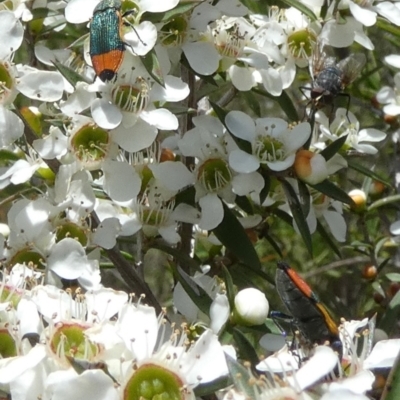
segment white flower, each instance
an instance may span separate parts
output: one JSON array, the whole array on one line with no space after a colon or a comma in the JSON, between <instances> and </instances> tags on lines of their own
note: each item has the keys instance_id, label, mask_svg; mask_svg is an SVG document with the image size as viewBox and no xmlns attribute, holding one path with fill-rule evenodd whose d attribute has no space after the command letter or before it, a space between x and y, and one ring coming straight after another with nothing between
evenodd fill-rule
<instances>
[{"instance_id":1,"label":"white flower","mask_svg":"<svg viewBox=\"0 0 400 400\"><path fill-rule=\"evenodd\" d=\"M238 138L248 141L251 145L252 150L252 154L247 153L239 149L232 151L229 156L229 162L231 166L236 172L249 173L256 171L261 165L265 165L270 169L274 171L282 171L287 169L293 165L295 158L296 151L306 142L312 132L309 123L300 123L299 125L291 126L283 120L278 118L261 118L254 121L245 113L238 111L231 111L226 118L226 124L231 133Z\"/></svg>"},{"instance_id":2,"label":"white flower","mask_svg":"<svg viewBox=\"0 0 400 400\"><path fill-rule=\"evenodd\" d=\"M319 116L320 125L320 129L323 137L331 141L334 141L338 138L347 135L346 146L355 150L361 153L370 154L375 154L379 151L373 146L364 142L380 142L386 138L386 133L373 128L360 129L360 124L354 114L344 108L337 109L335 118L331 124L322 112Z\"/></svg>"}]
</instances>

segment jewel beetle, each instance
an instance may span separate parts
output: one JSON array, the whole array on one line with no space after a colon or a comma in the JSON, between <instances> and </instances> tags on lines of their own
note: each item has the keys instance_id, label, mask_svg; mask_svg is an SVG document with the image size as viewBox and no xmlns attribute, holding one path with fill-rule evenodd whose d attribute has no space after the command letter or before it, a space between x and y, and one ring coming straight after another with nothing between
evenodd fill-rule
<instances>
[{"instance_id":1,"label":"jewel beetle","mask_svg":"<svg viewBox=\"0 0 400 400\"><path fill-rule=\"evenodd\" d=\"M278 294L293 318L293 324L300 332L306 341L312 345L329 343L331 347L341 355L342 351L342 344L340 340L338 328L328 311L315 294L307 283L287 264L283 262L278 262L275 281Z\"/></svg>"},{"instance_id":2,"label":"jewel beetle","mask_svg":"<svg viewBox=\"0 0 400 400\"><path fill-rule=\"evenodd\" d=\"M90 55L96 75L104 82L113 80L123 60L125 48L125 44L121 38L121 28L123 24L121 13L121 1L117 0L102 0L94 9L93 15L90 27Z\"/></svg>"}]
</instances>

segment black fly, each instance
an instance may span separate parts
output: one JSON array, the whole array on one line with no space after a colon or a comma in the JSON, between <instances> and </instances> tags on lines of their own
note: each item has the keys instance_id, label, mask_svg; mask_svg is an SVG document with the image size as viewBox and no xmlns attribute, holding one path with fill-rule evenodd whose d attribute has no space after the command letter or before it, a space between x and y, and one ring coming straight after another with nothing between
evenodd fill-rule
<instances>
[{"instance_id":1,"label":"black fly","mask_svg":"<svg viewBox=\"0 0 400 400\"><path fill-rule=\"evenodd\" d=\"M325 105L330 105L337 96L345 96L348 100L347 111L348 111L350 100L350 95L344 92L345 88L353 82L359 75L366 62L366 58L364 54L359 53L353 54L342 60L337 63L335 58L327 55L324 50L324 45L318 42L312 56L309 67L312 80L311 88L301 88L310 90L310 103L312 106L312 115L318 109Z\"/></svg>"}]
</instances>

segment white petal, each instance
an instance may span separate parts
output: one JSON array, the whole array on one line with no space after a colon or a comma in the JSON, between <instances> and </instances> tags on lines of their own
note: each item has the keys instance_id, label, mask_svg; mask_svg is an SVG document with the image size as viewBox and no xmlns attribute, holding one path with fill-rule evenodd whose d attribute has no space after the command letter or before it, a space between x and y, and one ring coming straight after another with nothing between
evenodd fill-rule
<instances>
[{"instance_id":1,"label":"white petal","mask_svg":"<svg viewBox=\"0 0 400 400\"><path fill-rule=\"evenodd\" d=\"M219 377L228 373L224 352L221 345L218 340L217 336L210 330L206 330L196 342L194 346L186 353L186 357L182 363L182 372L186 378L189 384L207 383Z\"/></svg>"},{"instance_id":2,"label":"white petal","mask_svg":"<svg viewBox=\"0 0 400 400\"><path fill-rule=\"evenodd\" d=\"M338 362L337 354L328 346L316 346L314 355L295 373L295 379L291 377L287 378L292 385L300 390L303 390L328 374L334 369Z\"/></svg>"},{"instance_id":3,"label":"white petal","mask_svg":"<svg viewBox=\"0 0 400 400\"><path fill-rule=\"evenodd\" d=\"M400 220L395 222L390 225L390 232L394 235L400 235Z\"/></svg>"},{"instance_id":4,"label":"white petal","mask_svg":"<svg viewBox=\"0 0 400 400\"><path fill-rule=\"evenodd\" d=\"M34 149L38 152L43 159L53 159L59 156L66 154L67 150L67 137L63 134L59 128L50 127L50 134L41 139L34 140L33 145Z\"/></svg>"},{"instance_id":5,"label":"white petal","mask_svg":"<svg viewBox=\"0 0 400 400\"><path fill-rule=\"evenodd\" d=\"M46 355L46 347L40 344L38 344L31 349L27 355L1 360L6 363L6 366L2 365L0 376L0 383L5 384L10 382L20 375L25 371L32 368L38 364Z\"/></svg>"},{"instance_id":6,"label":"white petal","mask_svg":"<svg viewBox=\"0 0 400 400\"><path fill-rule=\"evenodd\" d=\"M384 57L384 61L391 66L395 67L396 68L400 68L400 55L394 54Z\"/></svg>"},{"instance_id":7,"label":"white petal","mask_svg":"<svg viewBox=\"0 0 400 400\"><path fill-rule=\"evenodd\" d=\"M277 71L273 68L267 68L269 69L264 69L260 71L261 76L262 78L262 82L265 88L271 95L275 96L279 96L282 92L283 88L283 84L282 79L278 71Z\"/></svg>"},{"instance_id":8,"label":"white petal","mask_svg":"<svg viewBox=\"0 0 400 400\"><path fill-rule=\"evenodd\" d=\"M369 400L369 397L366 396L362 394L357 394L349 390L345 389L337 389L339 390L334 390L324 394L321 398L320 400L338 400L336 399L345 400Z\"/></svg>"},{"instance_id":9,"label":"white petal","mask_svg":"<svg viewBox=\"0 0 400 400\"><path fill-rule=\"evenodd\" d=\"M61 111L65 114L72 117L76 115L89 108L94 100L96 99L96 94L88 91L88 85L82 82L78 82L75 91L70 95L66 101L60 103L60 107Z\"/></svg>"},{"instance_id":10,"label":"white petal","mask_svg":"<svg viewBox=\"0 0 400 400\"><path fill-rule=\"evenodd\" d=\"M265 350L269 351L274 352L278 351L283 348L286 343L285 335L281 334L283 335L268 333L264 335L260 339L259 343Z\"/></svg>"},{"instance_id":11,"label":"white petal","mask_svg":"<svg viewBox=\"0 0 400 400\"><path fill-rule=\"evenodd\" d=\"M19 322L19 333L22 337L28 333L41 333L42 321L40 316L39 318L38 310L34 302L28 299L22 298L19 302L17 308L17 315Z\"/></svg>"},{"instance_id":12,"label":"white petal","mask_svg":"<svg viewBox=\"0 0 400 400\"><path fill-rule=\"evenodd\" d=\"M97 227L92 239L93 239L93 243L104 248L105 249L109 249L113 248L116 244L116 239L118 235L121 230L121 226L117 218L107 218L101 222L101 224Z\"/></svg>"},{"instance_id":13,"label":"white petal","mask_svg":"<svg viewBox=\"0 0 400 400\"><path fill-rule=\"evenodd\" d=\"M155 110L149 111L144 111L140 114L140 118L147 122L149 124L159 129L168 130L174 130L178 128L178 121L176 116L167 109L160 108Z\"/></svg>"},{"instance_id":14,"label":"white petal","mask_svg":"<svg viewBox=\"0 0 400 400\"><path fill-rule=\"evenodd\" d=\"M59 400L68 400L71 396L71 388L73 388L74 397L87 400L118 400L119 396L117 391L111 378L100 369L85 370L82 374L78 374L72 369L64 371L57 371L49 374L46 384L46 390L44 399Z\"/></svg>"},{"instance_id":15,"label":"white petal","mask_svg":"<svg viewBox=\"0 0 400 400\"><path fill-rule=\"evenodd\" d=\"M383 107L384 114L385 113L389 115L395 116L400 115L400 105L394 104L388 104Z\"/></svg>"},{"instance_id":16,"label":"white petal","mask_svg":"<svg viewBox=\"0 0 400 400\"><path fill-rule=\"evenodd\" d=\"M364 140L366 141L377 142L381 141L385 139L387 135L383 132L377 129L371 128L365 128L367 129L363 129L358 133L358 137L359 141L363 141Z\"/></svg>"},{"instance_id":17,"label":"white petal","mask_svg":"<svg viewBox=\"0 0 400 400\"><path fill-rule=\"evenodd\" d=\"M206 42L197 42L193 43L188 43L182 46L182 50L183 50L192 69L198 73L202 75L211 75L218 69L220 56L219 55L213 44Z\"/></svg>"},{"instance_id":18,"label":"white petal","mask_svg":"<svg viewBox=\"0 0 400 400\"><path fill-rule=\"evenodd\" d=\"M377 368L385 368L392 367L397 355L400 350L400 339L393 339L387 340L379 341L374 347L371 353L367 358L364 363L364 368L368 369Z\"/></svg>"},{"instance_id":19,"label":"white petal","mask_svg":"<svg viewBox=\"0 0 400 400\"><path fill-rule=\"evenodd\" d=\"M53 246L51 253L47 261L48 268L54 272L59 276L66 279L75 279L79 277L87 262L88 262L85 251L82 246L77 240L70 238L64 238Z\"/></svg>"},{"instance_id":20,"label":"white petal","mask_svg":"<svg viewBox=\"0 0 400 400\"><path fill-rule=\"evenodd\" d=\"M169 75L165 77L165 87L163 87L158 84L154 84L151 91L151 99L154 101L161 100L166 101L177 102L183 100L188 96L190 92L188 84L181 80L183 79Z\"/></svg>"},{"instance_id":21,"label":"white petal","mask_svg":"<svg viewBox=\"0 0 400 400\"><path fill-rule=\"evenodd\" d=\"M370 371L366 370L361 370L361 371L352 376L350 376L345 379L341 381L335 382L330 385L329 389L334 393L338 390L350 390L353 394L362 395L366 392L372 389L372 386L374 382L375 378L374 374ZM348 397L351 399L354 397ZM359 397L355 397L356 399Z\"/></svg>"},{"instance_id":22,"label":"white petal","mask_svg":"<svg viewBox=\"0 0 400 400\"><path fill-rule=\"evenodd\" d=\"M346 238L346 234L347 228L346 222L343 216L335 211L332 211L326 210L323 214L324 217L331 231L331 232L337 241L341 242L345 242Z\"/></svg>"},{"instance_id":23,"label":"white petal","mask_svg":"<svg viewBox=\"0 0 400 400\"><path fill-rule=\"evenodd\" d=\"M216 194L208 194L199 200L199 204L202 210L201 219L199 225L201 229L207 230L211 230L218 226L221 222L224 214L223 209L222 202Z\"/></svg>"},{"instance_id":24,"label":"white petal","mask_svg":"<svg viewBox=\"0 0 400 400\"><path fill-rule=\"evenodd\" d=\"M139 25L135 25L135 29L129 32L124 35L124 42L131 48L135 55L139 56L143 56L152 50L157 40L157 29L154 24L149 21L142 21Z\"/></svg>"},{"instance_id":25,"label":"white petal","mask_svg":"<svg viewBox=\"0 0 400 400\"><path fill-rule=\"evenodd\" d=\"M234 65L229 68L229 75L231 79L233 85L240 91L249 91L252 87L256 85L256 81L251 70L248 68L241 67Z\"/></svg>"},{"instance_id":26,"label":"white petal","mask_svg":"<svg viewBox=\"0 0 400 400\"><path fill-rule=\"evenodd\" d=\"M241 196L247 195L251 193L255 193L259 194L263 188L265 184L263 177L257 172L246 174L240 174L233 177L232 184L233 192L238 195Z\"/></svg>"},{"instance_id":27,"label":"white petal","mask_svg":"<svg viewBox=\"0 0 400 400\"><path fill-rule=\"evenodd\" d=\"M276 171L283 171L287 169L293 165L295 158L295 154L290 154L283 160L271 162L266 162L266 163L271 170Z\"/></svg>"},{"instance_id":28,"label":"white petal","mask_svg":"<svg viewBox=\"0 0 400 400\"><path fill-rule=\"evenodd\" d=\"M232 151L229 155L229 164L234 171L241 173L250 173L255 171L259 168L260 164L259 159L251 154L242 151L244 150L237 149Z\"/></svg>"},{"instance_id":29,"label":"white petal","mask_svg":"<svg viewBox=\"0 0 400 400\"><path fill-rule=\"evenodd\" d=\"M361 7L357 4L350 0L349 5L351 12L355 19L361 23L365 26L371 26L375 24L376 22L376 16L377 18L376 12L373 11L369 9Z\"/></svg>"},{"instance_id":30,"label":"white petal","mask_svg":"<svg viewBox=\"0 0 400 400\"><path fill-rule=\"evenodd\" d=\"M174 225L164 226L159 228L158 230L160 234L164 240L171 244L176 244L180 242L181 238L179 234L177 232L177 227L174 223Z\"/></svg>"},{"instance_id":31,"label":"white petal","mask_svg":"<svg viewBox=\"0 0 400 400\"><path fill-rule=\"evenodd\" d=\"M150 146L154 141L158 133L157 128L140 119L139 118L134 126L127 128L120 124L116 129L112 131L112 137L115 142L125 150L129 152L137 152L146 148Z\"/></svg>"},{"instance_id":32,"label":"white petal","mask_svg":"<svg viewBox=\"0 0 400 400\"><path fill-rule=\"evenodd\" d=\"M216 335L229 318L230 310L228 299L226 295L218 294L214 300L211 305L210 310L210 316L211 322L210 327Z\"/></svg>"},{"instance_id":33,"label":"white petal","mask_svg":"<svg viewBox=\"0 0 400 400\"><path fill-rule=\"evenodd\" d=\"M298 369L298 361L295 356L288 352L287 346L286 346L278 352L267 358L256 365L256 369L263 372L267 371L270 372L281 373L285 371L291 372Z\"/></svg>"},{"instance_id":34,"label":"white petal","mask_svg":"<svg viewBox=\"0 0 400 400\"><path fill-rule=\"evenodd\" d=\"M35 70L31 70L25 72L20 78L17 87L20 92L31 99L43 101L52 102L60 100L62 96L64 88L64 81L62 75L58 72Z\"/></svg>"},{"instance_id":35,"label":"white petal","mask_svg":"<svg viewBox=\"0 0 400 400\"><path fill-rule=\"evenodd\" d=\"M178 191L194 183L194 177L193 175L182 162L165 161L159 164L154 164L149 166L155 178L161 181L165 187L172 191Z\"/></svg>"},{"instance_id":36,"label":"white petal","mask_svg":"<svg viewBox=\"0 0 400 400\"><path fill-rule=\"evenodd\" d=\"M192 224L198 224L200 219L201 214L200 213L197 208L194 207L184 203L180 203L174 210L172 214L172 216L176 221L189 223Z\"/></svg>"},{"instance_id":37,"label":"white petal","mask_svg":"<svg viewBox=\"0 0 400 400\"><path fill-rule=\"evenodd\" d=\"M252 118L248 115L243 112L239 111L231 111L226 115L225 120L226 125L230 132L235 136L251 143L255 138L255 124Z\"/></svg>"},{"instance_id":38,"label":"white petal","mask_svg":"<svg viewBox=\"0 0 400 400\"><path fill-rule=\"evenodd\" d=\"M139 305L135 307L131 304L127 304L122 307L119 316L117 326L119 336L123 339L128 349L131 350L133 357L140 361L147 357L151 357L156 343L158 331L158 323L154 308L149 306Z\"/></svg>"},{"instance_id":39,"label":"white petal","mask_svg":"<svg viewBox=\"0 0 400 400\"><path fill-rule=\"evenodd\" d=\"M89 317L88 320L94 319L97 321L104 321L109 319L119 312L122 306L127 303L128 299L127 293L121 291L117 291L110 288L104 288L97 290L89 291L85 293L85 297L87 308L87 313Z\"/></svg>"},{"instance_id":40,"label":"white petal","mask_svg":"<svg viewBox=\"0 0 400 400\"><path fill-rule=\"evenodd\" d=\"M1 131L0 140L0 148L9 147L12 143L23 135L24 127L23 123L18 116L17 116L12 112L4 107L0 106L0 133Z\"/></svg>"},{"instance_id":41,"label":"white petal","mask_svg":"<svg viewBox=\"0 0 400 400\"><path fill-rule=\"evenodd\" d=\"M99 4L99 0L70 0L66 6L65 11L65 17L68 22L75 24L86 22L92 17L94 8Z\"/></svg>"},{"instance_id":42,"label":"white petal","mask_svg":"<svg viewBox=\"0 0 400 400\"><path fill-rule=\"evenodd\" d=\"M323 40L328 44L334 47L338 47L340 48L349 46L353 43L355 34L355 28L352 22L352 18L346 18L346 23L338 23L334 20L327 21L322 30L320 37Z\"/></svg>"},{"instance_id":43,"label":"white petal","mask_svg":"<svg viewBox=\"0 0 400 400\"><path fill-rule=\"evenodd\" d=\"M91 109L91 113L94 120L99 127L106 129L113 129L117 127L121 123L122 119L122 113L118 107L107 100L103 98L101 99L97 98L92 102Z\"/></svg>"},{"instance_id":44,"label":"white petal","mask_svg":"<svg viewBox=\"0 0 400 400\"><path fill-rule=\"evenodd\" d=\"M132 166L125 162L108 161L103 164L104 180L103 186L106 193L115 201L129 201L136 197L140 191L141 183L140 177Z\"/></svg>"},{"instance_id":45,"label":"white petal","mask_svg":"<svg viewBox=\"0 0 400 400\"><path fill-rule=\"evenodd\" d=\"M140 10L142 11L155 12L153 13L164 12L173 9L179 2L179 0L163 0L162 2L158 0L139 0L138 2L140 6Z\"/></svg>"},{"instance_id":46,"label":"white petal","mask_svg":"<svg viewBox=\"0 0 400 400\"><path fill-rule=\"evenodd\" d=\"M24 31L23 27L21 23L18 18L16 18L13 12L9 11L2 10L0 13L0 35L1 39L0 54L0 59L4 60L5 59L19 48L22 43Z\"/></svg>"},{"instance_id":47,"label":"white petal","mask_svg":"<svg viewBox=\"0 0 400 400\"><path fill-rule=\"evenodd\" d=\"M400 12L399 8L395 6L396 5L391 2L386 1L382 2L379 2L373 7L377 10L380 15L386 18L395 25L400 26Z\"/></svg>"}]
</instances>

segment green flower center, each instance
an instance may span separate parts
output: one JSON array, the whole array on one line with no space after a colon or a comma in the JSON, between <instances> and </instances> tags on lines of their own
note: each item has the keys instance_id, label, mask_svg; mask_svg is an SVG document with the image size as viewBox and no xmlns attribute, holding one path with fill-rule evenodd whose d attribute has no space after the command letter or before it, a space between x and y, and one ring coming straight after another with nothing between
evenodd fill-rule
<instances>
[{"instance_id":1,"label":"green flower center","mask_svg":"<svg viewBox=\"0 0 400 400\"><path fill-rule=\"evenodd\" d=\"M209 159L204 162L200 167L198 173L198 179L202 184L207 191L212 192L217 192L222 189L230 183L232 179L232 174L228 164L225 160L217 158L219 159Z\"/></svg>"},{"instance_id":2,"label":"green flower center","mask_svg":"<svg viewBox=\"0 0 400 400\"><path fill-rule=\"evenodd\" d=\"M124 111L132 113L139 113L143 110L147 108L149 100L149 88L148 84L146 80L142 78L137 78L135 85L125 85L117 86L113 89L112 94L113 102Z\"/></svg>"},{"instance_id":3,"label":"green flower center","mask_svg":"<svg viewBox=\"0 0 400 400\"><path fill-rule=\"evenodd\" d=\"M80 359L91 360L98 353L98 349L96 345L90 342L84 334L84 331L88 328L77 324L60 324L53 335L51 342L51 348L53 352L59 356L66 355Z\"/></svg>"},{"instance_id":4,"label":"green flower center","mask_svg":"<svg viewBox=\"0 0 400 400\"><path fill-rule=\"evenodd\" d=\"M180 378L169 370L153 364L148 364L142 366L135 371L125 387L123 398L125 400L177 400L184 399L184 395L182 391L183 383Z\"/></svg>"},{"instance_id":5,"label":"green flower center","mask_svg":"<svg viewBox=\"0 0 400 400\"><path fill-rule=\"evenodd\" d=\"M32 250L29 248L24 248L19 251L11 258L10 262L10 266L14 266L16 264L24 264L33 268L37 268L44 269L45 267L43 263L44 259L43 255L37 252Z\"/></svg>"},{"instance_id":6,"label":"green flower center","mask_svg":"<svg viewBox=\"0 0 400 400\"><path fill-rule=\"evenodd\" d=\"M17 350L15 342L13 338L10 334L7 329L0 329L0 358L6 358L13 357L17 355Z\"/></svg>"},{"instance_id":7,"label":"green flower center","mask_svg":"<svg viewBox=\"0 0 400 400\"><path fill-rule=\"evenodd\" d=\"M183 43L186 35L188 23L184 16L180 16L172 19L162 27L160 34L161 36L161 41L164 46L177 46Z\"/></svg>"},{"instance_id":8,"label":"green flower center","mask_svg":"<svg viewBox=\"0 0 400 400\"><path fill-rule=\"evenodd\" d=\"M87 244L87 239L86 230L81 226L69 221L66 222L62 224L63 225L58 226L56 234L56 241L58 242L65 238L73 238L79 241L79 242L84 248Z\"/></svg>"},{"instance_id":9,"label":"green flower center","mask_svg":"<svg viewBox=\"0 0 400 400\"><path fill-rule=\"evenodd\" d=\"M254 151L255 153L261 161L266 162L268 161L271 162L285 158L284 144L280 141L274 138L267 136L262 135L258 136L255 142L255 147Z\"/></svg>"},{"instance_id":10,"label":"green flower center","mask_svg":"<svg viewBox=\"0 0 400 400\"><path fill-rule=\"evenodd\" d=\"M6 286L4 286L0 292L0 303L11 302L13 307L16 309L21 297L15 290L16 289L11 290Z\"/></svg>"},{"instance_id":11,"label":"green flower center","mask_svg":"<svg viewBox=\"0 0 400 400\"><path fill-rule=\"evenodd\" d=\"M0 103L4 103L12 92L13 87L14 83L14 79L10 73L9 69L6 64L2 63L0 63Z\"/></svg>"},{"instance_id":12,"label":"green flower center","mask_svg":"<svg viewBox=\"0 0 400 400\"><path fill-rule=\"evenodd\" d=\"M71 143L75 151L75 155L81 162L85 164L86 168L90 170L98 169L98 164L106 157L106 150L109 144L109 136L107 131L94 125L85 125L73 136Z\"/></svg>"},{"instance_id":13,"label":"green flower center","mask_svg":"<svg viewBox=\"0 0 400 400\"><path fill-rule=\"evenodd\" d=\"M292 55L296 59L308 59L312 54L317 38L315 34L307 29L296 31L288 36L288 48Z\"/></svg>"}]
</instances>

